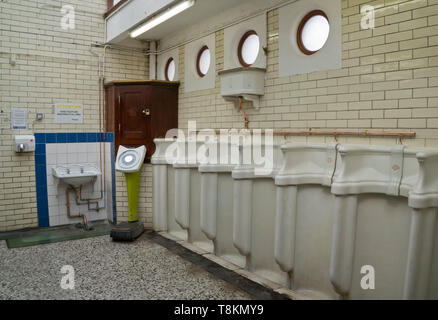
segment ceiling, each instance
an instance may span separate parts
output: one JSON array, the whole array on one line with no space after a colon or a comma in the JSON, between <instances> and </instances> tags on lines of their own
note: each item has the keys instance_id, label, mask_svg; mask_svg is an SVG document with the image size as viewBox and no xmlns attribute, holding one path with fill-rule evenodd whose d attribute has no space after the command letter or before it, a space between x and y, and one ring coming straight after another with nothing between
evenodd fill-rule
<instances>
[{"instance_id":1,"label":"ceiling","mask_svg":"<svg viewBox=\"0 0 438 320\"><path fill-rule=\"evenodd\" d=\"M176 31L183 29L188 26L201 20L210 18L228 9L248 0L197 0L195 4L191 7L143 34L136 38L140 40L160 39Z\"/></svg>"},{"instance_id":2,"label":"ceiling","mask_svg":"<svg viewBox=\"0 0 438 320\"><path fill-rule=\"evenodd\" d=\"M130 38L128 33L149 19L153 15L143 16L143 13L138 11L127 16L122 13L123 7L114 13L114 15L120 14L120 18L116 17L110 17L116 21L115 27L125 25L127 27L114 34L111 40L106 40L110 43L132 46L138 46L142 43L136 40L161 40L165 38L172 39L171 42L180 42L192 37L198 36L202 33L215 31L228 24L232 23L266 9L285 2L287 0L196 0L195 4L189 8L134 39ZM179 3L181 0L162 0L159 2L150 2L157 7L160 2L167 3L166 7ZM132 0L134 5L136 0Z\"/></svg>"}]
</instances>

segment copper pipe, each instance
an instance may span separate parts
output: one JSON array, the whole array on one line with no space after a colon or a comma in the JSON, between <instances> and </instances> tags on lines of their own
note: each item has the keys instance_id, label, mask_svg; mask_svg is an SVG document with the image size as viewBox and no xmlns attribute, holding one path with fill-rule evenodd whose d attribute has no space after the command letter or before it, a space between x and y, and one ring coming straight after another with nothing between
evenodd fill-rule
<instances>
[{"instance_id":1,"label":"copper pipe","mask_svg":"<svg viewBox=\"0 0 438 320\"><path fill-rule=\"evenodd\" d=\"M102 171L102 125L104 117L102 110L105 110L102 107L102 96L103 78L99 76L99 86L98 90L99 94L99 148L100 168ZM80 186L79 193L79 197L80 201L93 201L102 199L106 190L106 186L105 182L106 172L106 164L105 157L106 149L105 143L104 145L104 152L103 167L103 171L100 177L100 183L101 193L100 197L96 198L92 198L84 199L82 197L82 185ZM104 142L106 142L106 134L104 134ZM103 175L103 181L101 180Z\"/></svg>"},{"instance_id":2,"label":"copper pipe","mask_svg":"<svg viewBox=\"0 0 438 320\"><path fill-rule=\"evenodd\" d=\"M277 129L269 131L275 135L306 135L310 136L314 135L339 136L379 136L402 137L411 138L415 137L416 133L407 131L380 131L358 130L336 130L314 129ZM269 130L263 129L249 129L247 133L257 133L266 134ZM220 134L220 130L224 130L223 128L214 130L216 134ZM235 132L231 132L228 134L241 134L237 131ZM197 131L198 133L201 131Z\"/></svg>"},{"instance_id":3,"label":"copper pipe","mask_svg":"<svg viewBox=\"0 0 438 320\"><path fill-rule=\"evenodd\" d=\"M102 123L105 128L105 131L103 137L104 146L103 159L103 165L104 167L103 174L104 180L103 178L104 184L104 192L106 189L106 185L105 180L106 174L105 176L106 170L106 116L105 99L104 88L103 90L104 84L103 76L101 80L102 93L103 93L102 99L102 103L103 109L102 107L103 118Z\"/></svg>"},{"instance_id":4,"label":"copper pipe","mask_svg":"<svg viewBox=\"0 0 438 320\"><path fill-rule=\"evenodd\" d=\"M89 201L93 201L100 200L103 198L103 192L101 189L101 193L100 197L95 198L91 198L83 199L82 196L82 185L80 185L79 190L79 200L82 201L86 201L88 203ZM84 204L86 203L81 203Z\"/></svg>"},{"instance_id":5,"label":"copper pipe","mask_svg":"<svg viewBox=\"0 0 438 320\"><path fill-rule=\"evenodd\" d=\"M69 187L66 188L66 198L67 216L70 218L74 218L81 217L83 220L84 225L87 226L87 219L85 215L85 214L78 213L77 215L71 215L70 205L69 194L70 191L74 191L75 193L76 200L78 200L79 196L79 194L78 190L69 186Z\"/></svg>"},{"instance_id":6,"label":"copper pipe","mask_svg":"<svg viewBox=\"0 0 438 320\"><path fill-rule=\"evenodd\" d=\"M101 88L101 78L99 74L98 84L98 88L99 102L98 100L99 106L99 154L100 168L102 171L102 144L101 140L102 136L102 124L101 120L102 116L101 95L102 97ZM101 189L102 187L102 175L100 175Z\"/></svg>"},{"instance_id":7,"label":"copper pipe","mask_svg":"<svg viewBox=\"0 0 438 320\"><path fill-rule=\"evenodd\" d=\"M242 106L243 98L241 97L238 98L239 102L239 107L240 111L244 118L244 128L247 129L248 129L248 125L249 121L247 115Z\"/></svg>"},{"instance_id":8,"label":"copper pipe","mask_svg":"<svg viewBox=\"0 0 438 320\"><path fill-rule=\"evenodd\" d=\"M101 76L99 75L98 83L99 89L99 154L100 168L102 171L102 108L102 91L101 80ZM102 183L102 177L105 173L105 170L100 176L100 184L101 192L104 187ZM102 192L101 197L103 197L103 193Z\"/></svg>"}]
</instances>

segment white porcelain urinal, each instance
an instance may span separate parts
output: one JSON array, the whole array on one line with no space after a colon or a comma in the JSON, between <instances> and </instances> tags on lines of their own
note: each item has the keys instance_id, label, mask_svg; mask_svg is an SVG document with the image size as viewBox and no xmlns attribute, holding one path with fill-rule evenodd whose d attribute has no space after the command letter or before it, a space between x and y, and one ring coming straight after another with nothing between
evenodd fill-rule
<instances>
[{"instance_id":1,"label":"white porcelain urinal","mask_svg":"<svg viewBox=\"0 0 438 320\"><path fill-rule=\"evenodd\" d=\"M180 240L187 240L187 231L181 228L175 220L175 181L173 163L175 162L177 154L177 148L176 139L168 138L163 139L154 139L156 150L151 159L151 162L153 166L153 229L156 231L161 231L166 232L171 235Z\"/></svg>"},{"instance_id":2,"label":"white porcelain urinal","mask_svg":"<svg viewBox=\"0 0 438 320\"><path fill-rule=\"evenodd\" d=\"M337 298L337 293L333 290L329 277L332 231L334 212L334 197L330 192L331 181L335 170L337 157L335 143L323 144L290 143L281 147L283 154L283 163L280 171L275 178L277 189L276 207L275 258L281 269L291 275L291 289L299 296L323 299Z\"/></svg>"},{"instance_id":3,"label":"white porcelain urinal","mask_svg":"<svg viewBox=\"0 0 438 320\"><path fill-rule=\"evenodd\" d=\"M271 281L263 283L299 298L338 299L438 299L438 150L410 149L400 145L385 146L297 143L273 145L273 172L262 171L254 161L244 162L241 154L251 145L224 140L211 140L204 144L195 143L195 147L172 165L163 156L171 144L170 158L176 159L176 150L186 144L174 144L175 140L156 139L157 150L151 160L154 167L154 204L153 225L155 230L169 233L179 240L188 240L200 248L213 244L214 254L234 264L233 270L247 276L255 275ZM192 163L193 155L201 149L210 156L215 153L221 161ZM374 277L374 288L370 288L368 279Z\"/></svg>"},{"instance_id":4,"label":"white porcelain urinal","mask_svg":"<svg viewBox=\"0 0 438 320\"><path fill-rule=\"evenodd\" d=\"M240 253L246 257L246 269L262 277L283 287L290 287L289 273L281 270L274 258L275 227L276 190L274 182L274 178L280 168L282 161L282 155L279 143L264 143L262 144L240 144L240 151L243 159L244 152L252 156L251 164L241 164L232 170L234 195L233 204L233 243ZM265 161L257 164L254 154L263 155Z\"/></svg>"},{"instance_id":5,"label":"white porcelain urinal","mask_svg":"<svg viewBox=\"0 0 438 320\"><path fill-rule=\"evenodd\" d=\"M213 241L214 245L214 254L239 267L244 267L246 263L245 258L234 246L232 237L233 223L233 180L231 174L232 169L238 164L239 152L238 144L229 140L211 141L206 143L207 149L216 150L219 161L199 165L199 171L201 175L201 229L209 239Z\"/></svg>"},{"instance_id":6,"label":"white porcelain urinal","mask_svg":"<svg viewBox=\"0 0 438 320\"><path fill-rule=\"evenodd\" d=\"M438 274L432 267L438 263L438 252L436 248L438 194L437 171L438 157L434 158L433 153L419 153L405 149L403 145L389 147L367 146L340 146L339 151L341 162L332 185L332 193L336 195L335 204L335 213L330 272L331 282L338 293L350 299L420 299L436 297L437 287L432 285ZM371 267L375 274L376 284L373 290L364 289L362 281L366 269ZM414 152L419 165L415 164L413 157Z\"/></svg>"},{"instance_id":7,"label":"white porcelain urinal","mask_svg":"<svg viewBox=\"0 0 438 320\"><path fill-rule=\"evenodd\" d=\"M404 281L403 294L403 299L438 299L438 149L432 150L424 150L415 154L418 161L418 178L409 193L408 204L411 209L411 218L408 251L408 259Z\"/></svg>"},{"instance_id":8,"label":"white porcelain urinal","mask_svg":"<svg viewBox=\"0 0 438 320\"><path fill-rule=\"evenodd\" d=\"M207 238L201 230L200 220L201 222L200 210L201 196L201 178L198 170L199 162L197 156L199 148L204 145L204 140L187 139L184 141L177 141L178 146L177 157L173 166L175 178L175 220L181 228L187 232L187 241L192 244L208 252L213 252L213 244L211 240Z\"/></svg>"}]
</instances>

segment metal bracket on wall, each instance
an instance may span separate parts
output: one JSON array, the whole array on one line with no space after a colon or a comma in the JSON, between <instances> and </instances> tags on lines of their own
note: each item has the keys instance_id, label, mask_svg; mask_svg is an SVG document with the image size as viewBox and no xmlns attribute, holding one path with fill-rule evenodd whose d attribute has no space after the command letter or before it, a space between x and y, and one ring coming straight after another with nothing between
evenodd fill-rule
<instances>
[{"instance_id":1,"label":"metal bracket on wall","mask_svg":"<svg viewBox=\"0 0 438 320\"><path fill-rule=\"evenodd\" d=\"M247 101L251 101L253 105L253 106L257 111L260 107L260 96L256 95L248 94L243 94L245 95L237 96L223 96L223 98L227 101L233 102L234 104L235 109L239 112L240 111L240 107L239 98L242 98Z\"/></svg>"}]
</instances>

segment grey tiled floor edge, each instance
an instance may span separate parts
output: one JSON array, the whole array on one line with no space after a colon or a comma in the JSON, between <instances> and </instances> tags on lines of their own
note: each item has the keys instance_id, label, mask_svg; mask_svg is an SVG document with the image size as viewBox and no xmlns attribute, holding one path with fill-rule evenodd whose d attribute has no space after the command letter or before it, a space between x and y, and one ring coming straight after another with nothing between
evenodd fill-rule
<instances>
[{"instance_id":1,"label":"grey tiled floor edge","mask_svg":"<svg viewBox=\"0 0 438 320\"><path fill-rule=\"evenodd\" d=\"M242 300L254 299L251 295L210 273L199 266L190 262L143 235L134 242L113 242L109 236L104 236L10 249L9 250L4 240L0 241L0 300L22 299L27 300L41 299L46 300L87 300L91 299L132 300L218 300ZM60 285L63 274L61 270L64 265L71 265L74 269L74 289L64 290Z\"/></svg>"},{"instance_id":2,"label":"grey tiled floor edge","mask_svg":"<svg viewBox=\"0 0 438 320\"><path fill-rule=\"evenodd\" d=\"M144 231L146 238L164 247L188 261L202 268L217 277L225 281L239 289L249 294L253 299L262 300L289 300L289 298L272 290L250 280L206 258L184 247L178 243L162 236L151 230Z\"/></svg>"},{"instance_id":3,"label":"grey tiled floor edge","mask_svg":"<svg viewBox=\"0 0 438 320\"><path fill-rule=\"evenodd\" d=\"M248 279L186 248L179 243L168 239L147 229L135 242L114 242L108 235L71 241L67 241L10 249L4 240L0 240L0 300L21 299L58 299L103 299L154 300L159 299L198 300L259 299L257 300L287 299L287 297ZM75 271L75 289L66 291L60 287L60 281L63 275L60 271L63 265L72 265ZM24 233L34 235L48 230L28 230ZM66 232L66 228L55 228L51 231L57 233ZM4 233L5 239L22 233Z\"/></svg>"}]
</instances>

